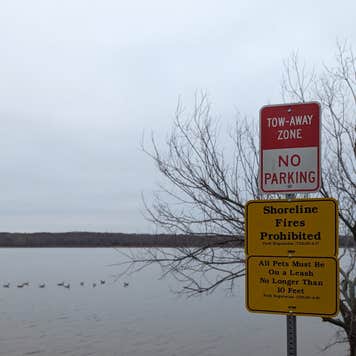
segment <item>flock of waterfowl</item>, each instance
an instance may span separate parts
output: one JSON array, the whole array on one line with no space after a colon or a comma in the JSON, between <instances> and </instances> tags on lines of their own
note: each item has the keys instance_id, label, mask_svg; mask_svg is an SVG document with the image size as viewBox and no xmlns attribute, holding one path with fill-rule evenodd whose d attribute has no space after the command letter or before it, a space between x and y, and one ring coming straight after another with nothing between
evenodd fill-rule
<instances>
[{"instance_id":1,"label":"flock of waterfowl","mask_svg":"<svg viewBox=\"0 0 356 356\"><path fill-rule=\"evenodd\" d=\"M95 288L100 285L105 285L107 281L103 280L98 281L100 282L94 282L90 284L91 283L87 284L93 288ZM21 283L14 284L14 287L21 288L28 287L32 284L29 281ZM71 284L67 282L62 281L58 283L57 282L57 286L69 289L71 288ZM38 288L44 288L48 285L47 284L43 282L38 284ZM6 283L2 284L3 288L10 288L12 284L8 283ZM85 287L85 283L86 282L82 281L79 283L81 287ZM123 285L125 288L129 286L129 282L124 282Z\"/></svg>"}]
</instances>

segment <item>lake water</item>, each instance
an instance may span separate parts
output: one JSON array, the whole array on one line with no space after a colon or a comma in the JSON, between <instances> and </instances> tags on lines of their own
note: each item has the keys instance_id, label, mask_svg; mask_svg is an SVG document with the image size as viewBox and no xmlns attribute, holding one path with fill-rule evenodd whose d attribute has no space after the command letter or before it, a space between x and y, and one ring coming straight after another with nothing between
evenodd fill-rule
<instances>
[{"instance_id":1,"label":"lake water","mask_svg":"<svg viewBox=\"0 0 356 356\"><path fill-rule=\"evenodd\" d=\"M168 277L159 281L160 270L154 266L133 275L115 280L119 267L112 265L121 261L123 256L114 249L59 249L0 249L0 355L42 355L159 356L214 356L259 355L269 356L286 355L286 318L282 316L253 314L246 311L244 305L244 282L241 278L233 296L228 296L222 289L211 295L189 298L176 296L170 289L177 289L176 282ZM312 317L298 317L298 355L346 355L347 345L337 345L324 352L320 350L333 340L337 328ZM70 290L56 285L60 281L70 282ZM30 282L29 286L17 289L17 283ZM4 288L2 284L10 282L10 288ZM41 282L46 284L44 288L38 287ZM100 280L105 280L105 284L100 284ZM124 287L124 281L130 284Z\"/></svg>"}]
</instances>

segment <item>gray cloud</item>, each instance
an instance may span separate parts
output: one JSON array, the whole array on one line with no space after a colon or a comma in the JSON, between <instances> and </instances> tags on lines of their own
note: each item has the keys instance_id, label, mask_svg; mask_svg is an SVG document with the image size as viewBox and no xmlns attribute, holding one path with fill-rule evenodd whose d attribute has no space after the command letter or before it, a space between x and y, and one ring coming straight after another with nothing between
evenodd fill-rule
<instances>
[{"instance_id":1,"label":"gray cloud","mask_svg":"<svg viewBox=\"0 0 356 356\"><path fill-rule=\"evenodd\" d=\"M355 44L354 17L356 6L354 0L338 4L333 1L301 1L297 3L248 1L129 1L23 1L0 3L0 158L2 195L0 201L0 225L2 231L52 231L85 230L140 232L152 230L141 214L141 191L150 195L158 178L149 160L139 148L142 133L156 132L163 137L169 129L179 94L188 104L197 89L208 90L217 115L232 118L236 108L256 119L259 107L269 102L281 102L279 89L282 60L295 49L311 64L317 65L332 58L337 38L346 38Z\"/></svg>"}]
</instances>

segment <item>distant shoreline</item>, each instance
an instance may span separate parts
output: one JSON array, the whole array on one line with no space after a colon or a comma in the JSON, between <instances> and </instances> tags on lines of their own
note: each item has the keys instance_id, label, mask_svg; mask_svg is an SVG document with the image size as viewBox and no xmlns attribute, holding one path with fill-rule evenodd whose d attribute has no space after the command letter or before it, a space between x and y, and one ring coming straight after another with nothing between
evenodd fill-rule
<instances>
[{"instance_id":1,"label":"distant shoreline","mask_svg":"<svg viewBox=\"0 0 356 356\"><path fill-rule=\"evenodd\" d=\"M174 248L181 247L201 247L209 245L215 247L230 247L243 248L243 238L238 236L194 235L146 234L107 233L91 232L75 232L53 233L44 232L36 233L16 233L0 232L0 247L89 247L137 247L135 248L170 247Z\"/></svg>"},{"instance_id":2,"label":"distant shoreline","mask_svg":"<svg viewBox=\"0 0 356 356\"><path fill-rule=\"evenodd\" d=\"M25 233L16 233L0 232L0 248L9 247L85 247L116 247L149 248L172 247L170 248L187 247L202 247L206 246L213 247L222 247L244 248L244 240L243 236L231 235L204 235L200 234L194 235L174 234L138 234L116 233L86 232L74 232L52 233L47 232ZM339 242L340 247L346 247L351 245L352 241L348 237L341 236Z\"/></svg>"}]
</instances>

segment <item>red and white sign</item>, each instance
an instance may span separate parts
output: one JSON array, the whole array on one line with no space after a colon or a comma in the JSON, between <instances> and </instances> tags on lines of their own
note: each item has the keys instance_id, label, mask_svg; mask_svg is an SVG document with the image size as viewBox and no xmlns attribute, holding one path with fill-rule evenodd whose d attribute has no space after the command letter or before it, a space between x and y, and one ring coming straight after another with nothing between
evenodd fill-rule
<instances>
[{"instance_id":1,"label":"red and white sign","mask_svg":"<svg viewBox=\"0 0 356 356\"><path fill-rule=\"evenodd\" d=\"M289 104L265 106L260 110L260 186L262 193L314 192L320 190L320 104L315 102L299 104Z\"/></svg>"}]
</instances>

